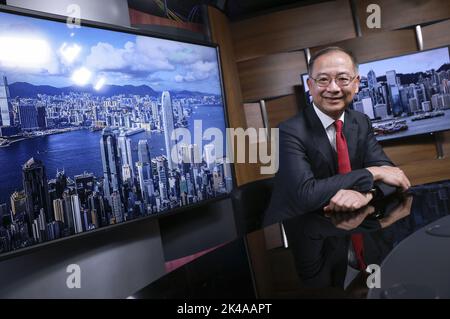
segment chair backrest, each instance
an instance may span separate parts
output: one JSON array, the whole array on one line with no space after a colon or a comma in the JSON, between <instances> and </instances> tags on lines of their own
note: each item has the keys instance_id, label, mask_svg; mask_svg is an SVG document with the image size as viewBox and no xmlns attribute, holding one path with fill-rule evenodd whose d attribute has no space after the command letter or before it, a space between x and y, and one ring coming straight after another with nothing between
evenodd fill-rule
<instances>
[{"instance_id":1,"label":"chair backrest","mask_svg":"<svg viewBox=\"0 0 450 319\"><path fill-rule=\"evenodd\" d=\"M261 228L264 213L269 204L273 187L273 178L267 178L269 179L258 180L241 186L233 190L231 196L233 204L238 231L240 235L247 233L249 233Z\"/></svg>"}]
</instances>

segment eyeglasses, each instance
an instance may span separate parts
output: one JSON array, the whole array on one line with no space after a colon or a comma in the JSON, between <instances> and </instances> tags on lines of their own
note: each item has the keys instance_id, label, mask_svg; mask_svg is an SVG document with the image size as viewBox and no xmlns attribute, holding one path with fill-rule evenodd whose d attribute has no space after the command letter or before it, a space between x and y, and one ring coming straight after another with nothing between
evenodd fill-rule
<instances>
[{"instance_id":1,"label":"eyeglasses","mask_svg":"<svg viewBox=\"0 0 450 319\"><path fill-rule=\"evenodd\" d=\"M321 75L317 78L310 78L320 87L328 87L333 79L334 79L336 84L340 87L344 87L350 85L357 76L358 75L352 76L351 76L347 74L341 74L334 78L328 75Z\"/></svg>"}]
</instances>

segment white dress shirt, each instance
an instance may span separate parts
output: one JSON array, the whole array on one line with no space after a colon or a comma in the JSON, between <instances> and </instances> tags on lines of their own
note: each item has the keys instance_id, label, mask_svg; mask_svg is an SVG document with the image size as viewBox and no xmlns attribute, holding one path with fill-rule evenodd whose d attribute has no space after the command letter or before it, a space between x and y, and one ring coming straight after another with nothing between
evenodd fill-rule
<instances>
[{"instance_id":1,"label":"white dress shirt","mask_svg":"<svg viewBox=\"0 0 450 319\"><path fill-rule=\"evenodd\" d=\"M334 124L335 120L323 112L313 103L313 107L323 126L326 132L331 145L336 152L336 132ZM345 113L344 111L339 119L340 120L344 123L344 117Z\"/></svg>"}]
</instances>

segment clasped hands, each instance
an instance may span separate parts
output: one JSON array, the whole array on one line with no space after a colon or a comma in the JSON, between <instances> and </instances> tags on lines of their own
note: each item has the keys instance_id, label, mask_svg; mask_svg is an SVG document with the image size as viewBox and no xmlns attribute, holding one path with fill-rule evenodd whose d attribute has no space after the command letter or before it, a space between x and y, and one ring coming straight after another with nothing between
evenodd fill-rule
<instances>
[{"instance_id":1,"label":"clasped hands","mask_svg":"<svg viewBox=\"0 0 450 319\"><path fill-rule=\"evenodd\" d=\"M324 212L329 212L333 211L338 212L343 212L354 211L365 206L373 199L373 195L370 193L361 193L357 191L348 189L341 189L332 197L328 205L324 207ZM366 168L373 176L374 181L380 181L399 188L405 191L412 185L402 170L396 167L386 166L381 166L379 167L370 167Z\"/></svg>"},{"instance_id":2,"label":"clasped hands","mask_svg":"<svg viewBox=\"0 0 450 319\"><path fill-rule=\"evenodd\" d=\"M323 208L326 216L331 217L334 224L339 228L347 230L353 229L360 225L367 216L375 211L374 207L368 205L373 198L372 193L361 193L357 191L348 189L341 189L331 198L329 204ZM381 181L387 184L401 188L404 192L412 185L402 170L396 167L386 166L382 166L380 167L370 167L366 169L373 175L374 181ZM403 205L410 209L412 199L408 199ZM386 228L387 224L392 224L392 219L381 225ZM408 211L408 209L402 209L401 212ZM401 215L403 214L397 213L396 215Z\"/></svg>"}]
</instances>

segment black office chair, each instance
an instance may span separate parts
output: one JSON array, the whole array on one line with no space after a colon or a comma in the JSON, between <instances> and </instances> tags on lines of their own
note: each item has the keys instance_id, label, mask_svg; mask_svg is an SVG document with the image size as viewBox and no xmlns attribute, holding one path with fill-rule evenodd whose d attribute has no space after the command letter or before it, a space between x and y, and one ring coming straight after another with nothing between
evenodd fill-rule
<instances>
[{"instance_id":1,"label":"black office chair","mask_svg":"<svg viewBox=\"0 0 450 319\"><path fill-rule=\"evenodd\" d=\"M241 186L233 190L231 196L234 209L238 233L240 236L262 228L262 222L265 210L266 210L269 204L274 182L272 177L267 179L259 180Z\"/></svg>"}]
</instances>

